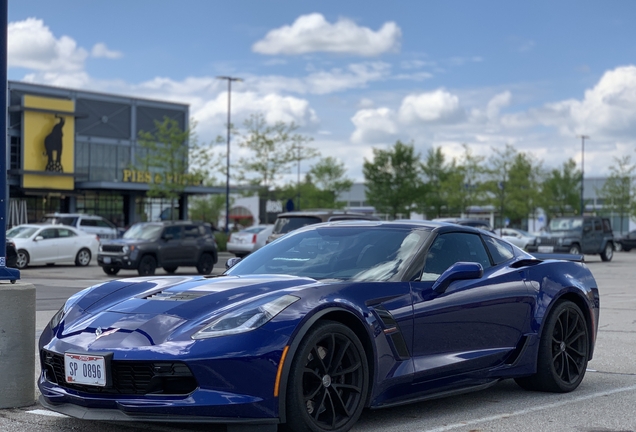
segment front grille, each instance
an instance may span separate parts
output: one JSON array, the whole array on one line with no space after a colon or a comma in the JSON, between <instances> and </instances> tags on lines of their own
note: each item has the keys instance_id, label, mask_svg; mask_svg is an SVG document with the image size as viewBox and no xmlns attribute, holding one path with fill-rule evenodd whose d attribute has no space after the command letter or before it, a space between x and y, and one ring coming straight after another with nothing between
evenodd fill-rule
<instances>
[{"instance_id":1,"label":"front grille","mask_svg":"<svg viewBox=\"0 0 636 432\"><path fill-rule=\"evenodd\" d=\"M41 353L42 367L48 380L62 387L88 393L135 395L156 394L185 395L190 393L196 389L198 384L186 364L178 362L158 362L126 361L112 360L110 372L112 379L112 387L99 387L67 383L65 379L64 364L64 359L62 355L43 350Z\"/></svg>"},{"instance_id":2,"label":"front grille","mask_svg":"<svg viewBox=\"0 0 636 432\"><path fill-rule=\"evenodd\" d=\"M123 248L124 247L120 245L102 244L101 247L101 251L103 252L118 253L122 253Z\"/></svg>"},{"instance_id":3,"label":"front grille","mask_svg":"<svg viewBox=\"0 0 636 432\"><path fill-rule=\"evenodd\" d=\"M540 243L538 240L537 243L538 245L545 246L557 246L559 238L549 237L542 238L544 237L540 238Z\"/></svg>"}]
</instances>

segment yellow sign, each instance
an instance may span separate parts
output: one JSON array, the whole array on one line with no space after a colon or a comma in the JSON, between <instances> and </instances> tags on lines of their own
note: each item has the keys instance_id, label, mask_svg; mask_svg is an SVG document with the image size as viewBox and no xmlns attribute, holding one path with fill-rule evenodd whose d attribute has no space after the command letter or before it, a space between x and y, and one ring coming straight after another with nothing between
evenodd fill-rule
<instances>
[{"instance_id":1,"label":"yellow sign","mask_svg":"<svg viewBox=\"0 0 636 432\"><path fill-rule=\"evenodd\" d=\"M72 100L25 95L23 99L23 131L22 135L23 147L23 168L22 187L27 188L74 190L74 179L72 175L74 171L74 112L75 106Z\"/></svg>"}]
</instances>

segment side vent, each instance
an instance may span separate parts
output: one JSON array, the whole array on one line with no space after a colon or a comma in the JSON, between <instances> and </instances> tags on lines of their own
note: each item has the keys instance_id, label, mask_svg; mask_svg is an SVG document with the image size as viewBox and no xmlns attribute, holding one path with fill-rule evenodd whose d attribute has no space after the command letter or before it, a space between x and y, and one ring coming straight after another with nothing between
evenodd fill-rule
<instances>
[{"instance_id":1,"label":"side vent","mask_svg":"<svg viewBox=\"0 0 636 432\"><path fill-rule=\"evenodd\" d=\"M384 328L383 332L393 344L397 356L400 360L404 360L410 357L406 343L397 323L389 312L385 308L380 305L373 308L381 321Z\"/></svg>"}]
</instances>

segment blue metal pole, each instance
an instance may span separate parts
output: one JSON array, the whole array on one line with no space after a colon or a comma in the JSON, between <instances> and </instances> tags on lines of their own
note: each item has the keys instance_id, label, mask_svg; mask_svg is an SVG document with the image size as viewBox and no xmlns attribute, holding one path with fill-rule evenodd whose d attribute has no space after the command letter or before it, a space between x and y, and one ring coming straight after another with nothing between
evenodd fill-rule
<instances>
[{"instance_id":1,"label":"blue metal pole","mask_svg":"<svg viewBox=\"0 0 636 432\"><path fill-rule=\"evenodd\" d=\"M3 104L3 113L0 117L1 148L0 163L0 280L9 280L13 283L20 278L20 272L16 269L6 267L6 217L8 205L7 158L7 117L8 113L7 94L7 43L8 37L7 33L8 23L8 0L0 0L0 26L2 26L0 33L0 98Z\"/></svg>"}]
</instances>

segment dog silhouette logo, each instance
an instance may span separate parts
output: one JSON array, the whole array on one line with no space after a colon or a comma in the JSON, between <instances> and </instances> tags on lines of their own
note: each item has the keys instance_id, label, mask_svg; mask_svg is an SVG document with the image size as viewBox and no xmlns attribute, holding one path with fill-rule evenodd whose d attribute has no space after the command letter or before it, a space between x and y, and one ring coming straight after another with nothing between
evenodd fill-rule
<instances>
[{"instance_id":1,"label":"dog silhouette logo","mask_svg":"<svg viewBox=\"0 0 636 432\"><path fill-rule=\"evenodd\" d=\"M55 116L60 121L54 125L50 133L45 137L44 142L45 152L44 154L48 159L45 171L59 172L63 172L63 167L61 163L61 159L63 147L63 129L65 122L63 117Z\"/></svg>"}]
</instances>

